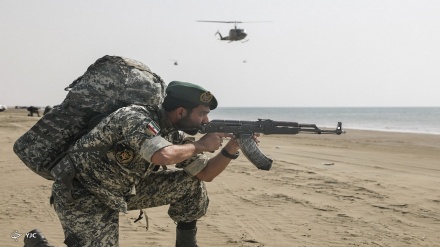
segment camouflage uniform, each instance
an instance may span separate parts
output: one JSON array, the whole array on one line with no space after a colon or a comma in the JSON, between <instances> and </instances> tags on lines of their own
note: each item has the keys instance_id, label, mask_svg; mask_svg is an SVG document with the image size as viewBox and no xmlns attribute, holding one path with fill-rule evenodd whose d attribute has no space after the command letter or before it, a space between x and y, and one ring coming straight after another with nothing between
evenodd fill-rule
<instances>
[{"instance_id":1,"label":"camouflage uniform","mask_svg":"<svg viewBox=\"0 0 440 247\"><path fill-rule=\"evenodd\" d=\"M194 176L207 165L208 159L204 154L199 154L177 165L178 169L154 171L155 165L151 164L151 157L158 149L183 141L183 135L176 131L169 122L163 109L158 106L156 109L133 105L118 110L104 119L90 132L77 141L70 149L71 153L61 160L67 166L72 165L75 172L71 187L59 181L54 182L52 192L54 206L63 227L66 238L72 238L80 241L79 246L118 246L119 212L125 212L129 210L153 207L170 204L168 214L174 222L188 222L201 218L206 212L209 201L204 183ZM70 194L74 200L68 199Z\"/></svg>"}]
</instances>

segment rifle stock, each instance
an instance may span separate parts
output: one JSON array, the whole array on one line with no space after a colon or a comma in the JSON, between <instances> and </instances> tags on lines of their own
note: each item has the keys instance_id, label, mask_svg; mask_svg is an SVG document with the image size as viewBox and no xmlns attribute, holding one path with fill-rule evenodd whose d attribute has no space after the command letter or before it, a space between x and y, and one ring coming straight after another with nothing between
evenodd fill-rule
<instances>
[{"instance_id":1,"label":"rifle stock","mask_svg":"<svg viewBox=\"0 0 440 247\"><path fill-rule=\"evenodd\" d=\"M331 130L321 129L314 124L300 124L296 122L279 121L275 121L268 119L258 119L258 121L223 120L213 120L206 124L201 126L199 130L200 134L212 133L217 132L230 133L234 134L238 141L240 148L247 159L260 170L268 170L271 168L273 160L264 155L258 147L253 138L254 133L259 133L267 135L272 134L296 134L300 133L323 134L334 134L339 135L346 132L342 128L342 123L338 122L336 129Z\"/></svg>"}]
</instances>

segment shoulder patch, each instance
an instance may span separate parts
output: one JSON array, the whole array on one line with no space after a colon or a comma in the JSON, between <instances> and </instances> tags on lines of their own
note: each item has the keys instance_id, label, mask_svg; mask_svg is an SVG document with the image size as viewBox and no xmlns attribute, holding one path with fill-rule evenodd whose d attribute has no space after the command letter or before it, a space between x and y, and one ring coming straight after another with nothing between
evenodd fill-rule
<instances>
[{"instance_id":1,"label":"shoulder patch","mask_svg":"<svg viewBox=\"0 0 440 247\"><path fill-rule=\"evenodd\" d=\"M150 121L152 122L149 122L147 126L146 133L152 135L157 135L160 131L160 129L154 121Z\"/></svg>"}]
</instances>

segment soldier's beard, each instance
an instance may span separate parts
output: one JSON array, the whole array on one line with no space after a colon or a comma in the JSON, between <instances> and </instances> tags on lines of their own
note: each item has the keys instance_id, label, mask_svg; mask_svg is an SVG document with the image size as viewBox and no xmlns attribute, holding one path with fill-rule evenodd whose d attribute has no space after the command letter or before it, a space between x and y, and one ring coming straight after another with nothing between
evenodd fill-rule
<instances>
[{"instance_id":1,"label":"soldier's beard","mask_svg":"<svg viewBox=\"0 0 440 247\"><path fill-rule=\"evenodd\" d=\"M181 130L186 133L190 135L195 135L197 134L200 127L200 124L196 123L193 123L190 118L189 115L187 115L182 118L175 124L178 130Z\"/></svg>"}]
</instances>

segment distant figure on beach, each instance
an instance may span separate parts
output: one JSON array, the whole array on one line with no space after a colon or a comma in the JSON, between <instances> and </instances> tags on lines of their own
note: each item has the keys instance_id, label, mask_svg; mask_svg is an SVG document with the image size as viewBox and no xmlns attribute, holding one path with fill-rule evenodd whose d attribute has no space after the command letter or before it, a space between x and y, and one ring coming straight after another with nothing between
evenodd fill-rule
<instances>
[{"instance_id":1,"label":"distant figure on beach","mask_svg":"<svg viewBox=\"0 0 440 247\"><path fill-rule=\"evenodd\" d=\"M8 109L7 108L7 107L3 105L0 105L0 112L2 112Z\"/></svg>"},{"instance_id":2,"label":"distant figure on beach","mask_svg":"<svg viewBox=\"0 0 440 247\"><path fill-rule=\"evenodd\" d=\"M43 115L44 115L49 112L52 108L51 106L46 106L44 110Z\"/></svg>"},{"instance_id":3,"label":"distant figure on beach","mask_svg":"<svg viewBox=\"0 0 440 247\"><path fill-rule=\"evenodd\" d=\"M33 116L34 113L37 114L38 117L40 117L39 113L39 109L37 107L31 106L26 109L29 111L28 117L29 116Z\"/></svg>"}]
</instances>

